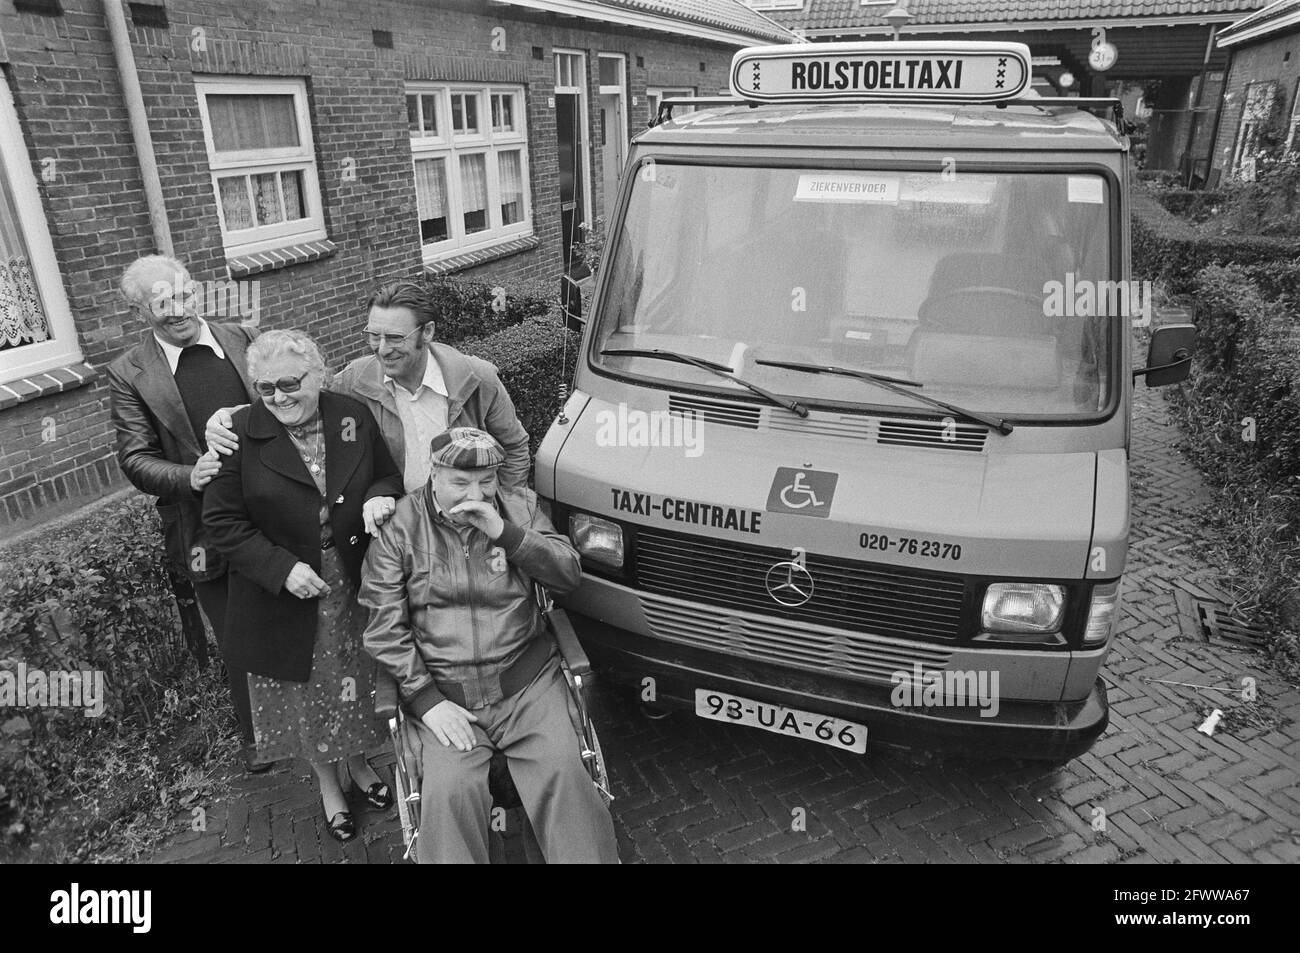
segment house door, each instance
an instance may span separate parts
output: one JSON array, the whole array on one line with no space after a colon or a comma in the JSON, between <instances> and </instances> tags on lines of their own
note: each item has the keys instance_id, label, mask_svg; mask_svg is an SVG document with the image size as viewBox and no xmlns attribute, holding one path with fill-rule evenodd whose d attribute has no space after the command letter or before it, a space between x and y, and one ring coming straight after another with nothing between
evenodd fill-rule
<instances>
[{"instance_id":1,"label":"house door","mask_svg":"<svg viewBox=\"0 0 1300 953\"><path fill-rule=\"evenodd\" d=\"M621 55L601 54L599 58L599 121L598 134L601 151L601 192L600 214L608 221L617 195L619 179L626 159L628 135L624 87L624 74L625 58Z\"/></svg>"},{"instance_id":2,"label":"house door","mask_svg":"<svg viewBox=\"0 0 1300 953\"><path fill-rule=\"evenodd\" d=\"M590 195L588 187L586 109L586 80L585 57L582 53L557 51L555 99L563 265L567 274L573 264L574 244L582 240L581 225L589 222Z\"/></svg>"}]
</instances>

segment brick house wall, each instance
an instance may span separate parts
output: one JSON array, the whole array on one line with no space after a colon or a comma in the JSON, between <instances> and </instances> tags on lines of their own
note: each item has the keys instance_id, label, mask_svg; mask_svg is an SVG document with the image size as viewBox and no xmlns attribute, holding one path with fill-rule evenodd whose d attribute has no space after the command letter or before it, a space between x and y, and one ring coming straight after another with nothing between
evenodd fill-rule
<instances>
[{"instance_id":1,"label":"brick house wall","mask_svg":"<svg viewBox=\"0 0 1300 953\"><path fill-rule=\"evenodd\" d=\"M589 171L594 215L604 212L597 127L598 52L627 56L625 102L632 134L646 123L646 87L690 86L707 95L725 88L733 46L686 37L487 4L486 0L379 0L361 5L343 0L267 0L254 4L225 0L167 0L168 29L135 26L128 13L128 30L148 115L175 251L199 281L229 277L194 79L208 74L305 78L325 226L333 252L311 261L259 273L261 327L295 327L313 335L334 367L360 354L361 303L380 278L420 273L422 263L403 85L409 80L501 82L524 85L535 247L458 272L492 282L546 281L557 286L562 262L555 113L547 103L554 91L554 47L587 50ZM17 402L0 393L0 525L13 533L125 485L115 459L104 367L140 339L145 327L127 313L116 286L125 265L154 250L143 184L100 0L62 0L62 16L15 13L11 0L0 0L6 80L13 96L85 362L101 371L89 383ZM376 47L373 30L391 31L393 49ZM505 28L506 50L491 50L495 27ZM206 49L196 50L190 35L202 28ZM40 177L50 157L57 172L49 182ZM348 159L356 180L344 175Z\"/></svg>"},{"instance_id":2,"label":"brick house wall","mask_svg":"<svg viewBox=\"0 0 1300 953\"><path fill-rule=\"evenodd\" d=\"M1280 96L1282 115L1288 122L1297 104L1297 84L1300 80L1300 29L1248 45L1232 47L1232 57L1225 82L1223 102L1214 147L1212 169L1221 170L1221 181L1226 182L1230 177L1248 87L1252 82L1275 81L1279 84L1275 96Z\"/></svg>"}]
</instances>

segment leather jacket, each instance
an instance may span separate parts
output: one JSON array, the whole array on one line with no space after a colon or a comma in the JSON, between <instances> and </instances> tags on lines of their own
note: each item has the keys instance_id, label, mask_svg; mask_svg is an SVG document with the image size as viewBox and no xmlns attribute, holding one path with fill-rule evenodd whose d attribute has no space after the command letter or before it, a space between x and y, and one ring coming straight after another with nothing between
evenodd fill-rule
<instances>
[{"instance_id":1,"label":"leather jacket","mask_svg":"<svg viewBox=\"0 0 1300 953\"><path fill-rule=\"evenodd\" d=\"M576 589L581 577L580 557L572 544L555 530L528 488L502 489L495 501L506 528L495 543L476 528L463 537L437 509L430 485L398 501L396 511L367 550L358 601L370 609L370 620L363 637L366 650L398 682L400 697L416 718L446 698L435 682L460 682L470 709L501 700L500 676L546 628L531 589L534 580L559 595Z\"/></svg>"}]
</instances>

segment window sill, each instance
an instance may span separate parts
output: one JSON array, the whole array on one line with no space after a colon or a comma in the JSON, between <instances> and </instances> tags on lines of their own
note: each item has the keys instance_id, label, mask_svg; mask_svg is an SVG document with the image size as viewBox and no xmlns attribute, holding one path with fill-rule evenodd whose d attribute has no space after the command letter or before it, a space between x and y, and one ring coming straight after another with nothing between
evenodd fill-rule
<instances>
[{"instance_id":1,"label":"window sill","mask_svg":"<svg viewBox=\"0 0 1300 953\"><path fill-rule=\"evenodd\" d=\"M232 279L246 278L252 275L310 262L333 256L337 251L337 246L329 239L322 239L291 244L284 247L227 258L228 273Z\"/></svg>"},{"instance_id":2,"label":"window sill","mask_svg":"<svg viewBox=\"0 0 1300 953\"><path fill-rule=\"evenodd\" d=\"M5 410L36 399L89 385L99 376L99 371L83 362L52 369L23 378L0 383L0 410Z\"/></svg>"},{"instance_id":3,"label":"window sill","mask_svg":"<svg viewBox=\"0 0 1300 953\"><path fill-rule=\"evenodd\" d=\"M433 277L445 275L467 268L493 261L526 251L532 250L540 246L540 240L535 236L530 235L508 239L485 248L459 254L431 262L426 262L424 269L426 274Z\"/></svg>"}]
</instances>

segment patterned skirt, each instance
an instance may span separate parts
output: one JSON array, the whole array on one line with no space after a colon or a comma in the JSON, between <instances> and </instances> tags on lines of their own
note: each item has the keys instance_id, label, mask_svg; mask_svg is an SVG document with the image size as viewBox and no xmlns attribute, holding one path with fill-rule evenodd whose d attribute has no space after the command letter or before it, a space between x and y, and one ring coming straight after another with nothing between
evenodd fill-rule
<instances>
[{"instance_id":1,"label":"patterned skirt","mask_svg":"<svg viewBox=\"0 0 1300 953\"><path fill-rule=\"evenodd\" d=\"M374 663L361 646L361 637L367 621L367 611L357 603L355 589L350 582L335 548L322 552L322 577L332 591L318 601L317 627L310 678L303 683L249 674L249 690L258 758L272 760L293 757L315 762L329 762L359 754L382 744L385 737L373 709Z\"/></svg>"}]
</instances>

